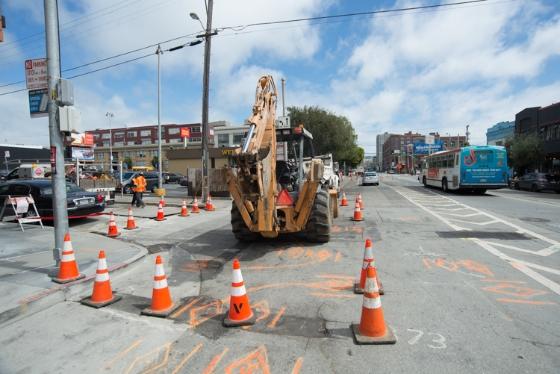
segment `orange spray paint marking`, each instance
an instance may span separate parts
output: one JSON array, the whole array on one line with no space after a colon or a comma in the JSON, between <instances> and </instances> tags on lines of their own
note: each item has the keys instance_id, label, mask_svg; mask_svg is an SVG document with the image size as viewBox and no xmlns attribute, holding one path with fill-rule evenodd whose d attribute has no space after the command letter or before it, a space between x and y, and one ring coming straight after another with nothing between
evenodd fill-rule
<instances>
[{"instance_id":1,"label":"orange spray paint marking","mask_svg":"<svg viewBox=\"0 0 560 374\"><path fill-rule=\"evenodd\" d=\"M313 292L309 292L309 295L315 296L321 298L341 298L343 299L354 298L357 296L353 294L341 294L325 293Z\"/></svg>"},{"instance_id":2,"label":"orange spray paint marking","mask_svg":"<svg viewBox=\"0 0 560 374\"><path fill-rule=\"evenodd\" d=\"M287 250L287 256L293 259L295 259L300 257L304 254L304 250L305 251L303 247L292 247Z\"/></svg>"},{"instance_id":3,"label":"orange spray paint marking","mask_svg":"<svg viewBox=\"0 0 560 374\"><path fill-rule=\"evenodd\" d=\"M213 357L213 358L207 367L204 369L203 374L211 374L222 359L229 350L230 349L226 347L223 351L223 352Z\"/></svg>"},{"instance_id":4,"label":"orange spray paint marking","mask_svg":"<svg viewBox=\"0 0 560 374\"><path fill-rule=\"evenodd\" d=\"M296 361L292 370L291 374L299 374L301 367L303 363L303 357L299 357Z\"/></svg>"},{"instance_id":5,"label":"orange spray paint marking","mask_svg":"<svg viewBox=\"0 0 560 374\"><path fill-rule=\"evenodd\" d=\"M487 266L471 260L462 260L458 262L462 267L469 271L485 275L489 277L493 277L494 275Z\"/></svg>"},{"instance_id":6,"label":"orange spray paint marking","mask_svg":"<svg viewBox=\"0 0 560 374\"><path fill-rule=\"evenodd\" d=\"M329 250L323 249L317 252L315 256L318 260L319 262L323 262L327 260L331 257L331 254Z\"/></svg>"},{"instance_id":7,"label":"orange spray paint marking","mask_svg":"<svg viewBox=\"0 0 560 374\"><path fill-rule=\"evenodd\" d=\"M284 313L286 309L286 307L281 307L281 308L272 320L267 326L269 328L275 328L278 322Z\"/></svg>"},{"instance_id":8,"label":"orange spray paint marking","mask_svg":"<svg viewBox=\"0 0 560 374\"><path fill-rule=\"evenodd\" d=\"M195 297L194 299L187 304L178 309L170 315L170 318L176 318L181 315L192 306L198 302L199 301L199 297Z\"/></svg>"},{"instance_id":9,"label":"orange spray paint marking","mask_svg":"<svg viewBox=\"0 0 560 374\"><path fill-rule=\"evenodd\" d=\"M536 290L528 287L520 286L513 284L504 283L500 283L494 286L488 286L481 289L490 292L504 295L513 296L524 298L528 298L547 294L548 292L540 290Z\"/></svg>"},{"instance_id":10,"label":"orange spray paint marking","mask_svg":"<svg viewBox=\"0 0 560 374\"><path fill-rule=\"evenodd\" d=\"M187 356L182 359L172 372L171 374L175 374L179 373L179 372L190 359L193 355L197 353L203 345L202 343L199 343Z\"/></svg>"},{"instance_id":11,"label":"orange spray paint marking","mask_svg":"<svg viewBox=\"0 0 560 374\"><path fill-rule=\"evenodd\" d=\"M313 258L314 256L314 251L311 249L307 249L305 252L305 257Z\"/></svg>"},{"instance_id":12,"label":"orange spray paint marking","mask_svg":"<svg viewBox=\"0 0 560 374\"><path fill-rule=\"evenodd\" d=\"M267 300L260 300L260 301L254 304L253 305L253 310L255 311L255 315L257 310L259 311L258 316L255 321L255 323L268 318L270 315L270 309ZM242 326L241 328L245 330L251 330L249 329L253 326Z\"/></svg>"},{"instance_id":13,"label":"orange spray paint marking","mask_svg":"<svg viewBox=\"0 0 560 374\"><path fill-rule=\"evenodd\" d=\"M503 303L517 303L535 305L557 305L557 303L553 302L543 301L525 300L519 299L499 298L496 300Z\"/></svg>"},{"instance_id":14,"label":"orange spray paint marking","mask_svg":"<svg viewBox=\"0 0 560 374\"><path fill-rule=\"evenodd\" d=\"M214 317L222 313L222 308L223 304L218 299L207 304L197 307L190 309L190 321L189 323L193 328L198 326L203 323L209 319Z\"/></svg>"},{"instance_id":15,"label":"orange spray paint marking","mask_svg":"<svg viewBox=\"0 0 560 374\"><path fill-rule=\"evenodd\" d=\"M336 225L332 225L331 228L331 234L334 234L342 232L342 228L340 226Z\"/></svg>"},{"instance_id":16,"label":"orange spray paint marking","mask_svg":"<svg viewBox=\"0 0 560 374\"><path fill-rule=\"evenodd\" d=\"M337 262L339 262L341 258L341 252L339 251L337 251L334 261Z\"/></svg>"},{"instance_id":17,"label":"orange spray paint marking","mask_svg":"<svg viewBox=\"0 0 560 374\"><path fill-rule=\"evenodd\" d=\"M143 339L139 339L134 342L128 347L122 351L118 353L115 357L108 362L105 366L106 369L110 368L114 363L120 359L125 356L131 351L135 349L136 347L142 343Z\"/></svg>"},{"instance_id":18,"label":"orange spray paint marking","mask_svg":"<svg viewBox=\"0 0 560 374\"><path fill-rule=\"evenodd\" d=\"M226 367L224 372L227 374L240 373L255 373L270 374L270 369L268 363L266 347L262 346L250 353L246 356L235 361Z\"/></svg>"}]
</instances>

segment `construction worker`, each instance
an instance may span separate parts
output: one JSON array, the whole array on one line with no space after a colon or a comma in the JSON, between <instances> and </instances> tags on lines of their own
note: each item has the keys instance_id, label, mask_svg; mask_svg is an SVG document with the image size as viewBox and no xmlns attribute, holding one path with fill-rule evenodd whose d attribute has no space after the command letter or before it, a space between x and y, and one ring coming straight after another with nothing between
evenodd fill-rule
<instances>
[{"instance_id":1,"label":"construction worker","mask_svg":"<svg viewBox=\"0 0 560 374\"><path fill-rule=\"evenodd\" d=\"M133 191L133 198L131 204L132 206L136 204L136 207L140 207L144 208L145 204L142 199L143 198L143 194L146 190L147 183L142 171L139 175L132 179L134 185L132 189Z\"/></svg>"}]
</instances>

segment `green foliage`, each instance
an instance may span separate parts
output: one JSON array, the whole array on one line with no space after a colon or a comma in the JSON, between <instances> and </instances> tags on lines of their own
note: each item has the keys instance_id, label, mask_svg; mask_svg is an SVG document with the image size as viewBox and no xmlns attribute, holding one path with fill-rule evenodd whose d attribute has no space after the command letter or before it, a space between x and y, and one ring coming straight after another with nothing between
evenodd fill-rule
<instances>
[{"instance_id":1,"label":"green foliage","mask_svg":"<svg viewBox=\"0 0 560 374\"><path fill-rule=\"evenodd\" d=\"M158 156L153 156L152 160L151 161L152 166L157 169L158 169L158 165L159 159L158 161Z\"/></svg>"},{"instance_id":2,"label":"green foliage","mask_svg":"<svg viewBox=\"0 0 560 374\"><path fill-rule=\"evenodd\" d=\"M304 106L303 108L297 107L289 107L288 111L291 121L293 127L303 123L305 128L313 134L313 143L316 154L321 154L332 153L334 161L345 162L353 166L357 165L364 159L364 150L356 145L357 137L351 123L346 117L337 115L327 110L314 106L310 107Z\"/></svg>"},{"instance_id":3,"label":"green foliage","mask_svg":"<svg viewBox=\"0 0 560 374\"><path fill-rule=\"evenodd\" d=\"M512 165L518 172L522 172L529 168L537 168L542 160L544 156L542 141L535 135L518 135L510 142L510 156Z\"/></svg>"}]
</instances>

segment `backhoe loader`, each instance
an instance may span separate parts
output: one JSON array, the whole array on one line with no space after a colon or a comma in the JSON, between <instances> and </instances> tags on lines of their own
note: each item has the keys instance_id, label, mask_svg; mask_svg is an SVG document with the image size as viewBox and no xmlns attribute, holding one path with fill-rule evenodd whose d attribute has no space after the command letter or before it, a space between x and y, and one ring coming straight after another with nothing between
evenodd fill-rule
<instances>
[{"instance_id":1,"label":"backhoe loader","mask_svg":"<svg viewBox=\"0 0 560 374\"><path fill-rule=\"evenodd\" d=\"M276 113L277 93L273 78L269 76L263 76L258 81L252 114L248 120L249 129L241 147L237 148L230 157L230 167L227 172L228 189L233 199L231 214L232 231L239 241L254 241L262 237L273 238L285 233L303 233L311 242L329 242L332 220L337 214L337 192L322 185L323 163L321 159L312 157L304 169L304 155L313 156L312 135L301 125L294 127L276 127Z\"/></svg>"}]
</instances>

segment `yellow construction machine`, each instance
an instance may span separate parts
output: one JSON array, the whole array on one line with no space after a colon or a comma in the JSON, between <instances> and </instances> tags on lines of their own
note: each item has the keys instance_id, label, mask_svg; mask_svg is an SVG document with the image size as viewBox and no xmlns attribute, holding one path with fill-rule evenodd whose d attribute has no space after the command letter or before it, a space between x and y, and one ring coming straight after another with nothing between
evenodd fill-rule
<instances>
[{"instance_id":1,"label":"yellow construction machine","mask_svg":"<svg viewBox=\"0 0 560 374\"><path fill-rule=\"evenodd\" d=\"M332 221L337 215L337 191L328 188L323 179L323 161L319 158L313 158L312 135L301 125L294 127L276 126L276 113L277 93L273 78L269 76L263 76L258 81L252 114L248 120L249 129L241 147L236 149L230 159L230 167L227 173L228 188L233 199L231 214L232 231L239 241L254 241L261 237L274 238L283 233L304 233L309 240L315 242L329 242Z\"/></svg>"}]
</instances>

